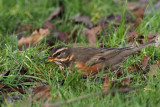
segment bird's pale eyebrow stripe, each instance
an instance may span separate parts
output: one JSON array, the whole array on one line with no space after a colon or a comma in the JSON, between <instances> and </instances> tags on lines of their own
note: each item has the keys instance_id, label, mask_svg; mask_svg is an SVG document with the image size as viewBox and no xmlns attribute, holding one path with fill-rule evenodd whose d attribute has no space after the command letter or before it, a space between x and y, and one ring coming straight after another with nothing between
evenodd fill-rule
<instances>
[{"instance_id":1,"label":"bird's pale eyebrow stripe","mask_svg":"<svg viewBox=\"0 0 160 107\"><path fill-rule=\"evenodd\" d=\"M52 54L52 56L53 56L59 52L65 50L69 48L65 47L63 48L58 49L55 53Z\"/></svg>"}]
</instances>

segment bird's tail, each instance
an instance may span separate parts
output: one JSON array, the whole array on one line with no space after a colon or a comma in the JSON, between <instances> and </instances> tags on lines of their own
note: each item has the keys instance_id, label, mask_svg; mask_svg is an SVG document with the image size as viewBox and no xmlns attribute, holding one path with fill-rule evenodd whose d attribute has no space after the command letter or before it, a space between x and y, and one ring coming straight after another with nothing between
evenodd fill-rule
<instances>
[{"instance_id":1,"label":"bird's tail","mask_svg":"<svg viewBox=\"0 0 160 107\"><path fill-rule=\"evenodd\" d=\"M156 41L154 40L152 41L151 41L145 44L139 46L131 49L130 51L128 50L129 51L125 53L129 54L126 56L129 56L134 53L136 53L136 52L141 50L142 49L147 47L156 43Z\"/></svg>"},{"instance_id":2,"label":"bird's tail","mask_svg":"<svg viewBox=\"0 0 160 107\"><path fill-rule=\"evenodd\" d=\"M141 50L142 49L147 47L156 43L156 41L154 40L152 41L151 41L145 44L143 44L133 49L133 51L135 51L136 52Z\"/></svg>"}]
</instances>

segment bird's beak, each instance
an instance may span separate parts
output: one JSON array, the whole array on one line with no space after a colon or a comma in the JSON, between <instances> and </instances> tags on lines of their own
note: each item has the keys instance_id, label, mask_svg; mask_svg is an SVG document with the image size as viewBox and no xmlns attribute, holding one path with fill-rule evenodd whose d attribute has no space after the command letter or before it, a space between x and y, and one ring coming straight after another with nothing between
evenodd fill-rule
<instances>
[{"instance_id":1,"label":"bird's beak","mask_svg":"<svg viewBox=\"0 0 160 107\"><path fill-rule=\"evenodd\" d=\"M45 63L53 62L55 58L53 57L46 57L43 59L45 59L49 60Z\"/></svg>"}]
</instances>

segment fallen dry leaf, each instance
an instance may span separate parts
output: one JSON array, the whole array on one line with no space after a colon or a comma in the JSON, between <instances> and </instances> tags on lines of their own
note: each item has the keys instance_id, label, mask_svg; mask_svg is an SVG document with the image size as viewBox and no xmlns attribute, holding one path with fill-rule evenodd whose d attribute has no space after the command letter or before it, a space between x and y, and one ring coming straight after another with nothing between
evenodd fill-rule
<instances>
[{"instance_id":1,"label":"fallen dry leaf","mask_svg":"<svg viewBox=\"0 0 160 107\"><path fill-rule=\"evenodd\" d=\"M89 42L89 46L91 46L95 47L96 45L97 39L96 35L99 35L101 33L102 29L103 28L99 25L96 27L91 28L93 29L83 28L82 30L82 34L83 36L88 38Z\"/></svg>"},{"instance_id":2,"label":"fallen dry leaf","mask_svg":"<svg viewBox=\"0 0 160 107\"><path fill-rule=\"evenodd\" d=\"M152 41L157 35L157 33L151 33L147 35L147 38L148 42Z\"/></svg>"},{"instance_id":3,"label":"fallen dry leaf","mask_svg":"<svg viewBox=\"0 0 160 107\"><path fill-rule=\"evenodd\" d=\"M43 85L37 85L35 89L33 91L33 95L32 93L31 97L29 97L28 101L34 101L32 100L41 101L45 102L46 101L51 100L51 96L50 91L52 87L48 85L47 86Z\"/></svg>"},{"instance_id":4,"label":"fallen dry leaf","mask_svg":"<svg viewBox=\"0 0 160 107\"><path fill-rule=\"evenodd\" d=\"M145 7L138 7L140 8L135 8L137 9L133 10L133 12L136 18L140 18L143 19L144 11L145 11Z\"/></svg>"},{"instance_id":5,"label":"fallen dry leaf","mask_svg":"<svg viewBox=\"0 0 160 107\"><path fill-rule=\"evenodd\" d=\"M139 8L133 11L134 15L135 15L136 19L135 25L136 27L140 25L144 15L145 9L146 8L143 7Z\"/></svg>"},{"instance_id":6,"label":"fallen dry leaf","mask_svg":"<svg viewBox=\"0 0 160 107\"><path fill-rule=\"evenodd\" d=\"M130 84L130 77L122 79L121 80L120 82L116 80L114 81L110 81L108 75L106 78L105 76L105 81L103 87L103 92L105 92L109 90L109 88L118 87L116 88L121 88L128 87Z\"/></svg>"},{"instance_id":7,"label":"fallen dry leaf","mask_svg":"<svg viewBox=\"0 0 160 107\"><path fill-rule=\"evenodd\" d=\"M102 17L98 23L98 25L100 25L103 29L107 27L109 23L115 21L113 22L120 23L121 21L121 15L112 15L114 14L111 15L107 17Z\"/></svg>"},{"instance_id":8,"label":"fallen dry leaf","mask_svg":"<svg viewBox=\"0 0 160 107\"><path fill-rule=\"evenodd\" d=\"M146 69L148 62L150 58L150 57L147 53L142 60L141 65L142 65L142 69Z\"/></svg>"},{"instance_id":9,"label":"fallen dry leaf","mask_svg":"<svg viewBox=\"0 0 160 107\"><path fill-rule=\"evenodd\" d=\"M140 25L144 15L145 10L147 5L144 3L142 3L138 1L136 2L132 2L128 3L128 4L127 8L131 11L132 11L136 19L135 23L135 27L139 26Z\"/></svg>"},{"instance_id":10,"label":"fallen dry leaf","mask_svg":"<svg viewBox=\"0 0 160 107\"><path fill-rule=\"evenodd\" d=\"M55 25L48 21L46 21L43 26L44 29L48 29L52 31L54 30Z\"/></svg>"},{"instance_id":11,"label":"fallen dry leaf","mask_svg":"<svg viewBox=\"0 0 160 107\"><path fill-rule=\"evenodd\" d=\"M129 68L128 66L128 71L132 71L137 72L142 69L140 67L138 64L132 64Z\"/></svg>"},{"instance_id":12,"label":"fallen dry leaf","mask_svg":"<svg viewBox=\"0 0 160 107\"><path fill-rule=\"evenodd\" d=\"M49 37L50 35L50 33L48 29L42 29L40 28L39 30L35 30L32 34L31 36L25 38L21 38L18 42L18 46L25 45L30 44L28 43L35 44L44 38L44 36L45 36Z\"/></svg>"},{"instance_id":13,"label":"fallen dry leaf","mask_svg":"<svg viewBox=\"0 0 160 107\"><path fill-rule=\"evenodd\" d=\"M141 34L137 36L139 37L136 38L136 41L140 44L144 44L144 35Z\"/></svg>"},{"instance_id":14,"label":"fallen dry leaf","mask_svg":"<svg viewBox=\"0 0 160 107\"><path fill-rule=\"evenodd\" d=\"M106 17L102 17L98 23L98 26L99 24L102 28L106 28L108 25L109 24Z\"/></svg>"},{"instance_id":15,"label":"fallen dry leaf","mask_svg":"<svg viewBox=\"0 0 160 107\"><path fill-rule=\"evenodd\" d=\"M5 85L4 84L0 84L0 89L4 87Z\"/></svg>"},{"instance_id":16,"label":"fallen dry leaf","mask_svg":"<svg viewBox=\"0 0 160 107\"><path fill-rule=\"evenodd\" d=\"M82 16L81 14L77 14L71 18L70 19L70 20L74 20L76 22L81 23L82 22L83 23L90 28L93 27L93 24L88 16Z\"/></svg>"},{"instance_id":17,"label":"fallen dry leaf","mask_svg":"<svg viewBox=\"0 0 160 107\"><path fill-rule=\"evenodd\" d=\"M160 73L160 61L155 61L157 62L153 63L154 64L150 66L150 70L149 71L146 75L147 76L152 76L150 77L157 76L158 73Z\"/></svg>"},{"instance_id":18,"label":"fallen dry leaf","mask_svg":"<svg viewBox=\"0 0 160 107\"><path fill-rule=\"evenodd\" d=\"M134 32L127 32L126 34L127 40L129 43L129 45L132 45L135 41L135 39L138 35L138 33L133 31Z\"/></svg>"},{"instance_id":19,"label":"fallen dry leaf","mask_svg":"<svg viewBox=\"0 0 160 107\"><path fill-rule=\"evenodd\" d=\"M144 42L144 35L138 34L139 33L132 31L134 32L128 32L126 33L127 39L128 43L129 41L129 46L136 46L136 42L139 44L143 44Z\"/></svg>"},{"instance_id":20,"label":"fallen dry leaf","mask_svg":"<svg viewBox=\"0 0 160 107\"><path fill-rule=\"evenodd\" d=\"M111 21L114 21L118 23L121 23L121 15L117 14L119 15L112 15L114 14L110 15L108 18L107 16L107 19L109 22Z\"/></svg>"},{"instance_id":21,"label":"fallen dry leaf","mask_svg":"<svg viewBox=\"0 0 160 107\"><path fill-rule=\"evenodd\" d=\"M124 87L122 88L129 86L130 84L130 78L124 78L126 79L122 79L120 82L120 88L121 88Z\"/></svg>"},{"instance_id":22,"label":"fallen dry leaf","mask_svg":"<svg viewBox=\"0 0 160 107\"><path fill-rule=\"evenodd\" d=\"M123 69L119 69L116 73L117 78L122 77L124 72Z\"/></svg>"},{"instance_id":23,"label":"fallen dry leaf","mask_svg":"<svg viewBox=\"0 0 160 107\"><path fill-rule=\"evenodd\" d=\"M105 81L103 87L103 92L104 92L108 91L112 84L113 83L109 80L109 76L107 76L106 78L105 76Z\"/></svg>"},{"instance_id":24,"label":"fallen dry leaf","mask_svg":"<svg viewBox=\"0 0 160 107\"><path fill-rule=\"evenodd\" d=\"M53 30L55 26L55 25L50 22L54 19L55 16L61 15L60 14L62 11L62 7L59 7L55 10L54 10L45 22L43 26L44 29L48 29Z\"/></svg>"},{"instance_id":25,"label":"fallen dry leaf","mask_svg":"<svg viewBox=\"0 0 160 107\"><path fill-rule=\"evenodd\" d=\"M69 37L69 41L74 40L75 40L77 32L77 31L76 27L72 32L68 32L66 33Z\"/></svg>"},{"instance_id":26,"label":"fallen dry leaf","mask_svg":"<svg viewBox=\"0 0 160 107\"><path fill-rule=\"evenodd\" d=\"M56 30L52 32L52 34L55 38L59 38L57 39L63 42L67 42L66 43L70 41L69 39L70 39L68 34L58 30Z\"/></svg>"},{"instance_id":27,"label":"fallen dry leaf","mask_svg":"<svg viewBox=\"0 0 160 107\"><path fill-rule=\"evenodd\" d=\"M71 32L63 32L59 30L53 30L50 35L51 36L47 37L46 42L48 46L53 46L54 45L56 40L60 40L59 41L67 43L73 40L75 40L76 35L77 33L77 29L75 29Z\"/></svg>"},{"instance_id":28,"label":"fallen dry leaf","mask_svg":"<svg viewBox=\"0 0 160 107\"><path fill-rule=\"evenodd\" d=\"M54 10L50 16L49 18L48 16L48 20L47 18L46 22L50 22L53 18L61 13L62 9L62 7L59 7L55 10Z\"/></svg>"},{"instance_id":29,"label":"fallen dry leaf","mask_svg":"<svg viewBox=\"0 0 160 107\"><path fill-rule=\"evenodd\" d=\"M4 92L7 93L16 92L17 91L23 94L27 93L26 92L26 90L15 86L10 86L3 84L1 84L2 89L1 87L0 90L3 94Z\"/></svg>"}]
</instances>

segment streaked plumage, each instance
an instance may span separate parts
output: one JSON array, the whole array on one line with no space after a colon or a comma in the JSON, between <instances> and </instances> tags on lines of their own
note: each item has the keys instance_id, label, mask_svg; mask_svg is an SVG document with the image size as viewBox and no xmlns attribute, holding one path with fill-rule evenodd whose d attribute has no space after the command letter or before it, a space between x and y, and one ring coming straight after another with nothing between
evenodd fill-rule
<instances>
[{"instance_id":1,"label":"streaked plumage","mask_svg":"<svg viewBox=\"0 0 160 107\"><path fill-rule=\"evenodd\" d=\"M78 72L79 72L84 75L86 75L86 76L90 74L93 75L97 73L103 68L107 70L109 68L111 71L118 70L126 59L133 54L142 49L155 43L155 41L153 41L145 44L138 46L140 47L136 47L114 48L102 48L84 47L75 47L59 46L53 49L48 60L50 62L54 62L59 66L62 71L64 70L64 66L66 66L73 70L74 67L78 68Z\"/></svg>"}]
</instances>

